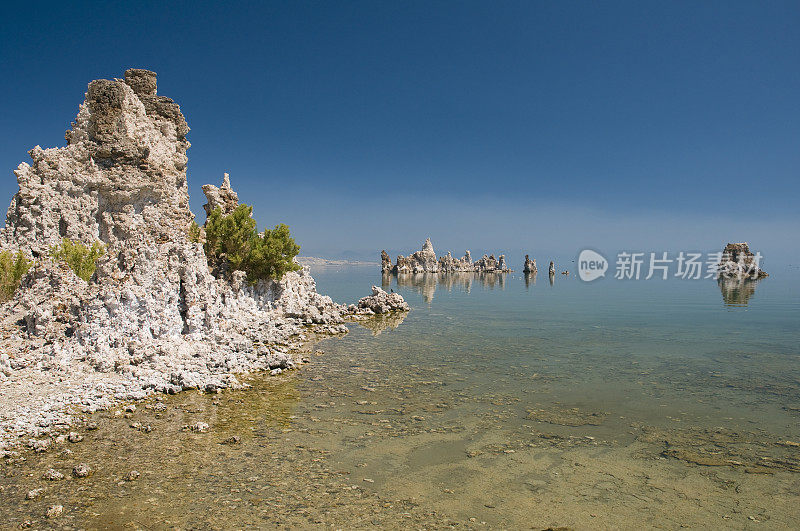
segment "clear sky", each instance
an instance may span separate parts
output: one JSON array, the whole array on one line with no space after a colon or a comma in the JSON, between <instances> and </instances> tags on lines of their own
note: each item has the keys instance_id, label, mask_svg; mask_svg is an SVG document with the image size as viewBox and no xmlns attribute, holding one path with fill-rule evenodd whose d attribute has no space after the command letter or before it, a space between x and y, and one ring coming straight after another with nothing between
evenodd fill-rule
<instances>
[{"instance_id":1,"label":"clear sky","mask_svg":"<svg viewBox=\"0 0 800 531\"><path fill-rule=\"evenodd\" d=\"M422 1L210 3L4 3L0 36L3 111L0 115L0 203L5 204L17 189L13 171L34 145L59 146L91 79L121 77L127 67L143 67L159 72L159 93L176 99L191 126L188 172L193 209L202 223L202 183L218 183L226 170L243 201L253 204L260 227L288 222L305 255L373 257L383 247L393 252L414 250L430 235L438 250L504 250L514 255L528 250L538 258L575 255L580 248L657 250L718 249L728 240L747 240L763 252L798 264L800 256L800 1L726 2L458 2Z\"/></svg>"}]
</instances>

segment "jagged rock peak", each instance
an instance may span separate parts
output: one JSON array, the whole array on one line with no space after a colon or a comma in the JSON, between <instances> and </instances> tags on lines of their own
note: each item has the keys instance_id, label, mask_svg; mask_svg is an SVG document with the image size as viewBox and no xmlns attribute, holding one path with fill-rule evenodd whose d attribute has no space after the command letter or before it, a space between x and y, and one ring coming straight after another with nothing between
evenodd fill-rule
<instances>
[{"instance_id":1,"label":"jagged rock peak","mask_svg":"<svg viewBox=\"0 0 800 531\"><path fill-rule=\"evenodd\" d=\"M157 73L143 69L136 69L132 68L125 71L125 83L129 85L137 95L148 95L155 96L157 93Z\"/></svg>"},{"instance_id":2,"label":"jagged rock peak","mask_svg":"<svg viewBox=\"0 0 800 531\"><path fill-rule=\"evenodd\" d=\"M424 253L432 253L435 257L435 253L433 245L429 236L425 241L422 247L421 251Z\"/></svg>"},{"instance_id":3,"label":"jagged rock peak","mask_svg":"<svg viewBox=\"0 0 800 531\"><path fill-rule=\"evenodd\" d=\"M219 187L209 184L203 185L202 189L207 199L207 203L202 206L208 216L218 207L221 209L223 215L227 215L233 212L239 204L238 194L231 188L229 173L224 173L222 185Z\"/></svg>"},{"instance_id":4,"label":"jagged rock peak","mask_svg":"<svg viewBox=\"0 0 800 531\"><path fill-rule=\"evenodd\" d=\"M65 237L88 244L100 240L110 246L133 238L148 241L173 240L180 237L191 220L186 172L189 129L179 107L171 99L156 95L156 74L143 70L128 70L125 80L95 80L90 83L71 130L66 132L67 147L43 149L37 145L29 152L33 164L22 162L14 172L20 187L7 212L6 226L0 235L0 246L22 249L34 256L46 254L50 247Z\"/></svg>"}]
</instances>

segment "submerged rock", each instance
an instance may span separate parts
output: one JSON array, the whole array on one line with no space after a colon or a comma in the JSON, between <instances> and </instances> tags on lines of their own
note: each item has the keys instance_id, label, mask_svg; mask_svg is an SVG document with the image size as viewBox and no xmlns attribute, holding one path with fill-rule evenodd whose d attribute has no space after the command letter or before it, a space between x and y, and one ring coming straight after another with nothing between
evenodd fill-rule
<instances>
[{"instance_id":1,"label":"submerged rock","mask_svg":"<svg viewBox=\"0 0 800 531\"><path fill-rule=\"evenodd\" d=\"M53 469L49 469L48 471L43 474L42 479L49 481L58 481L63 480L65 476L61 473Z\"/></svg>"},{"instance_id":2,"label":"submerged rock","mask_svg":"<svg viewBox=\"0 0 800 531\"><path fill-rule=\"evenodd\" d=\"M38 489L33 489L27 492L26 496L25 497L26 500L33 500L37 499L44 493L45 489L43 488L36 488Z\"/></svg>"},{"instance_id":3,"label":"submerged rock","mask_svg":"<svg viewBox=\"0 0 800 531\"><path fill-rule=\"evenodd\" d=\"M93 469L88 465L84 463L76 465L73 469L72 473L74 477L79 478L84 478L88 477L93 474Z\"/></svg>"}]
</instances>

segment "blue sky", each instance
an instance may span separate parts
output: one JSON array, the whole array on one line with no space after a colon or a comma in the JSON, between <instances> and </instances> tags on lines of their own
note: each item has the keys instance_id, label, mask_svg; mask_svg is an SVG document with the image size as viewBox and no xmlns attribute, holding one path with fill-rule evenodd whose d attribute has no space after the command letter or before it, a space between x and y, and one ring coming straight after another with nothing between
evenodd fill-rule
<instances>
[{"instance_id":1,"label":"blue sky","mask_svg":"<svg viewBox=\"0 0 800 531\"><path fill-rule=\"evenodd\" d=\"M729 240L747 240L767 255L793 261L800 243L800 3L796 2L368 2L192 3L64 3L3 6L0 36L3 112L0 118L0 203L10 199L17 188L12 172L34 145L60 146L90 79L120 77L128 67L149 68L159 73L159 93L176 99L190 124L189 179L193 210L202 222L202 183L218 183L226 170L243 201L253 204L260 227L288 222L305 254L368 256L384 247L394 252L414 249L430 234L439 250L503 250L515 255L527 250L539 258L575 255L580 248L661 250L716 249Z\"/></svg>"}]
</instances>

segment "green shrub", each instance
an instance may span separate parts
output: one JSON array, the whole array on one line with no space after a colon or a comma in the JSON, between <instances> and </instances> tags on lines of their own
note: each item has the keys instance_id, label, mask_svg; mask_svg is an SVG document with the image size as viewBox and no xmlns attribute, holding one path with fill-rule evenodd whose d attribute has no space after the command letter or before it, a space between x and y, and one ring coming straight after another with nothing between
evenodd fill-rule
<instances>
[{"instance_id":1,"label":"green shrub","mask_svg":"<svg viewBox=\"0 0 800 531\"><path fill-rule=\"evenodd\" d=\"M291 237L289 227L284 224L277 224L273 230L266 229L261 236L257 235L250 242L250 247L245 259L245 270L251 280L271 278L280 279L286 272L300 269L299 265L295 263L293 259L299 252L300 248Z\"/></svg>"},{"instance_id":2,"label":"green shrub","mask_svg":"<svg viewBox=\"0 0 800 531\"><path fill-rule=\"evenodd\" d=\"M201 242L202 238L202 231L201 227L193 219L189 227L188 234L190 241L197 243Z\"/></svg>"},{"instance_id":3,"label":"green shrub","mask_svg":"<svg viewBox=\"0 0 800 531\"><path fill-rule=\"evenodd\" d=\"M226 260L231 269L244 271L249 281L254 283L261 279L280 279L287 272L301 268L292 261L301 249L290 236L289 227L281 223L272 230L265 230L262 234L258 233L255 220L251 217L252 207L241 203L231 214L223 216L219 208L215 209L208 217L205 224L206 240L204 247L210 267L217 267Z\"/></svg>"},{"instance_id":4,"label":"green shrub","mask_svg":"<svg viewBox=\"0 0 800 531\"><path fill-rule=\"evenodd\" d=\"M33 265L33 261L27 259L23 253L19 250L16 254L7 250L0 252L0 302L4 302L11 299L14 293L18 287L21 279Z\"/></svg>"},{"instance_id":5,"label":"green shrub","mask_svg":"<svg viewBox=\"0 0 800 531\"><path fill-rule=\"evenodd\" d=\"M91 247L89 247L79 242L74 242L67 238L63 238L60 246L53 246L50 251L51 257L55 260L59 260L67 263L77 276L88 282L94 273L96 268L97 261L105 252L105 246L96 240Z\"/></svg>"},{"instance_id":6,"label":"green shrub","mask_svg":"<svg viewBox=\"0 0 800 531\"><path fill-rule=\"evenodd\" d=\"M252 207L242 204L237 207L231 214L223 216L220 208L215 209L208 217L205 224L206 240L204 247L209 262L212 267L219 264L222 259L227 260L233 270L244 270L243 264L249 249L250 240L257 235L256 222L251 216Z\"/></svg>"}]
</instances>

